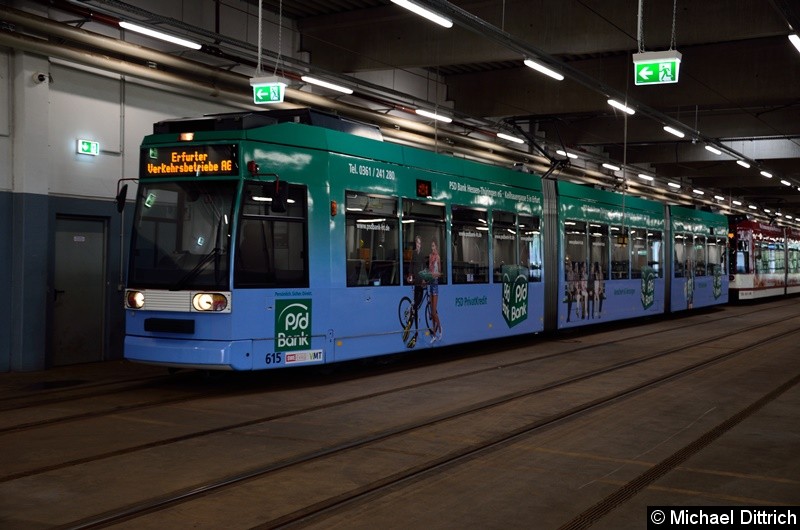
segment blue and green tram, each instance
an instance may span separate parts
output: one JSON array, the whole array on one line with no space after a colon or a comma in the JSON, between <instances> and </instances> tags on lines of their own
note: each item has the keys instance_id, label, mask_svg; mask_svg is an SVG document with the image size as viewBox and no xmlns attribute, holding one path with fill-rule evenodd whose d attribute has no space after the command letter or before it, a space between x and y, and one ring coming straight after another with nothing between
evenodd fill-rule
<instances>
[{"instance_id":1,"label":"blue and green tram","mask_svg":"<svg viewBox=\"0 0 800 530\"><path fill-rule=\"evenodd\" d=\"M208 369L253 370L334 362L557 329L665 312L676 308L677 267L672 267L676 226L682 237L706 234L704 225L716 226L724 217L554 180L527 173L381 141L379 130L307 109L217 115L159 122L143 141L125 301L126 319L125 358L136 362ZM721 295L706 301L695 273L692 306L727 301L727 276L720 285ZM692 247L696 271L698 250Z\"/></svg>"},{"instance_id":2,"label":"blue and green tram","mask_svg":"<svg viewBox=\"0 0 800 530\"><path fill-rule=\"evenodd\" d=\"M541 232L542 196L539 177L375 140L375 132L307 110L297 114L265 112L160 122L143 142L127 284L125 358L174 367L246 370L338 361L543 330L543 282ZM420 303L414 319L402 314L403 298ZM434 309L441 327L430 327ZM435 246L439 260L430 259Z\"/></svg>"}]
</instances>

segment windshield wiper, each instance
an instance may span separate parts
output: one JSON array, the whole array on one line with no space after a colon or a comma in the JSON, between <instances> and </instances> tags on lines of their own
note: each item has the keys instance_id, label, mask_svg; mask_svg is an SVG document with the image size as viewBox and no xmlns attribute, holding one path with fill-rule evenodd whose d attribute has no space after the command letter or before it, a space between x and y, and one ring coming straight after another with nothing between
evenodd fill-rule
<instances>
[{"instance_id":1,"label":"windshield wiper","mask_svg":"<svg viewBox=\"0 0 800 530\"><path fill-rule=\"evenodd\" d=\"M194 279L203 269L210 262L222 254L222 249L215 247L212 251L204 256L195 266L192 270L187 273L170 288L170 291L177 291L183 289L187 283Z\"/></svg>"}]
</instances>

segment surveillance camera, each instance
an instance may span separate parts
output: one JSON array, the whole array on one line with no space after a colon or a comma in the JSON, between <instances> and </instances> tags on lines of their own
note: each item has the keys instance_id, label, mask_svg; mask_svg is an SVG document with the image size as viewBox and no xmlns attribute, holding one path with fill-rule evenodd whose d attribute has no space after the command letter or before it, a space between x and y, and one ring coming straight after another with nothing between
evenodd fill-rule
<instances>
[{"instance_id":1,"label":"surveillance camera","mask_svg":"<svg viewBox=\"0 0 800 530\"><path fill-rule=\"evenodd\" d=\"M45 73L38 72L33 74L33 80L36 84L40 84L45 82L49 80L49 76Z\"/></svg>"}]
</instances>

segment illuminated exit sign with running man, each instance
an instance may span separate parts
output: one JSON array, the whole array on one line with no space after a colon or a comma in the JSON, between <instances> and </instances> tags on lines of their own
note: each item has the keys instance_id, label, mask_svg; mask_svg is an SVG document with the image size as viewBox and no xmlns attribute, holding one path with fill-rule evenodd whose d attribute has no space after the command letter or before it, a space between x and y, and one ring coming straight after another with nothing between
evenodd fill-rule
<instances>
[{"instance_id":1,"label":"illuminated exit sign with running man","mask_svg":"<svg viewBox=\"0 0 800 530\"><path fill-rule=\"evenodd\" d=\"M264 77L251 78L250 81L253 91L253 99L255 104L269 104L282 103L284 100L287 84L284 79L276 76Z\"/></svg>"},{"instance_id":2,"label":"illuminated exit sign with running man","mask_svg":"<svg viewBox=\"0 0 800 530\"><path fill-rule=\"evenodd\" d=\"M635 85L651 85L677 83L679 79L679 70L682 57L681 53L674 50L667 51L638 53L633 55L635 79Z\"/></svg>"}]
</instances>

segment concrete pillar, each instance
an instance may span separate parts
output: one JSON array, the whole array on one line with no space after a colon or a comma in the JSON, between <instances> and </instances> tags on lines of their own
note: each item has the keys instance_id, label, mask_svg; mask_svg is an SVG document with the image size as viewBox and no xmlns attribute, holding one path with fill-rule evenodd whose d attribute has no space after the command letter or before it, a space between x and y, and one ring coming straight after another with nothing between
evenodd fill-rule
<instances>
[{"instance_id":1,"label":"concrete pillar","mask_svg":"<svg viewBox=\"0 0 800 530\"><path fill-rule=\"evenodd\" d=\"M48 192L51 171L48 154L49 100L49 62L45 58L14 51L11 55L11 141L12 145L11 178L12 182L11 227L11 316L9 367L11 371L28 371L45 369L46 364L47 298L51 290L48 285L48 276L50 237L48 203Z\"/></svg>"}]
</instances>

